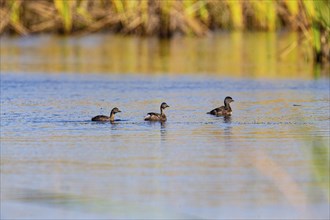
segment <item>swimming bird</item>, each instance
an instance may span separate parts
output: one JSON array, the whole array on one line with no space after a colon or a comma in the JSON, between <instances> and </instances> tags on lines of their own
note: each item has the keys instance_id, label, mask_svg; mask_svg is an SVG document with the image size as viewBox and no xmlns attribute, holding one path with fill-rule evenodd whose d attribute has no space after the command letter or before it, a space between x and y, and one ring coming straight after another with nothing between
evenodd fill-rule
<instances>
[{"instance_id":1,"label":"swimming bird","mask_svg":"<svg viewBox=\"0 0 330 220\"><path fill-rule=\"evenodd\" d=\"M235 101L230 97L228 95L224 100L224 106L219 107L214 109L209 112L206 113L209 114L219 116L230 116L232 114L232 110L230 106L230 103Z\"/></svg>"},{"instance_id":2,"label":"swimming bird","mask_svg":"<svg viewBox=\"0 0 330 220\"><path fill-rule=\"evenodd\" d=\"M109 116L102 115L98 115L92 118L91 120L94 121L104 121L102 122L108 121L112 122L116 119L114 119L116 113L122 112L116 107L114 108L113 108L110 114L110 118Z\"/></svg>"},{"instance_id":3,"label":"swimming bird","mask_svg":"<svg viewBox=\"0 0 330 220\"><path fill-rule=\"evenodd\" d=\"M151 112L147 114L147 116L143 119L146 121L161 121L163 122L167 120L166 115L164 113L164 109L171 106L167 105L164 101L160 106L160 114L158 113Z\"/></svg>"}]
</instances>

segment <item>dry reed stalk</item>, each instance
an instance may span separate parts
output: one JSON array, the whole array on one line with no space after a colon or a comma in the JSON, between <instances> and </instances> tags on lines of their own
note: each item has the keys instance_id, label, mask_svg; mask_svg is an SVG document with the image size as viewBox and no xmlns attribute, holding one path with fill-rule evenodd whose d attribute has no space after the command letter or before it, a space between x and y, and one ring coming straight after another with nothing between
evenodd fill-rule
<instances>
[{"instance_id":1,"label":"dry reed stalk","mask_svg":"<svg viewBox=\"0 0 330 220\"><path fill-rule=\"evenodd\" d=\"M312 22L313 16L305 16L301 11L312 9L310 13L315 13L314 2L307 0L270 0L266 1L248 0L225 0L221 1L215 0L40 0L36 1L20 0L0 0L0 10L3 18L0 22L0 33L9 31L27 34L29 31L34 32L50 31L62 33L87 32L107 29L128 34L144 34L151 35L170 36L176 32L180 32L191 35L205 35L212 29L259 29L272 31L283 26L288 26L293 29L301 29ZM116 18L110 19L111 15Z\"/></svg>"},{"instance_id":2,"label":"dry reed stalk","mask_svg":"<svg viewBox=\"0 0 330 220\"><path fill-rule=\"evenodd\" d=\"M32 4L26 4L25 10L30 11L35 14L45 19L50 19L55 17L56 15L56 11L54 7L51 6L53 5L46 3L48 2L41 1L37 1Z\"/></svg>"},{"instance_id":3,"label":"dry reed stalk","mask_svg":"<svg viewBox=\"0 0 330 220\"><path fill-rule=\"evenodd\" d=\"M94 20L93 16L89 13L88 8L88 4L89 2L85 0L86 1L81 1L79 6L78 6L76 11L77 13L77 17L81 19L82 19L82 23L88 25L92 24L94 21Z\"/></svg>"},{"instance_id":4,"label":"dry reed stalk","mask_svg":"<svg viewBox=\"0 0 330 220\"><path fill-rule=\"evenodd\" d=\"M102 19L95 22L87 26L87 28L81 31L79 31L75 34L80 35L82 35L98 31L99 30L100 30L106 26L110 24L116 24L120 22L122 18L120 18L120 15L109 15L109 16L102 18Z\"/></svg>"},{"instance_id":5,"label":"dry reed stalk","mask_svg":"<svg viewBox=\"0 0 330 220\"><path fill-rule=\"evenodd\" d=\"M184 13L184 19L188 26L192 31L192 32L198 36L202 36L208 33L208 27L207 27L199 20L197 16L199 11L203 6L203 2L202 1L198 1L185 8Z\"/></svg>"},{"instance_id":6,"label":"dry reed stalk","mask_svg":"<svg viewBox=\"0 0 330 220\"><path fill-rule=\"evenodd\" d=\"M47 30L51 30L55 25L56 27L56 23L58 23L54 20L49 20L47 21L33 25L30 27L30 31L31 33L42 32Z\"/></svg>"},{"instance_id":7,"label":"dry reed stalk","mask_svg":"<svg viewBox=\"0 0 330 220\"><path fill-rule=\"evenodd\" d=\"M21 7L22 1L20 0L11 0L10 2L9 0L10 8L9 23L12 28L18 33L21 35L27 35L29 31L29 30L22 25L20 15L21 11Z\"/></svg>"},{"instance_id":8,"label":"dry reed stalk","mask_svg":"<svg viewBox=\"0 0 330 220\"><path fill-rule=\"evenodd\" d=\"M0 25L0 34L3 33L5 29L8 25L10 20L10 15L9 11L4 8L1 8L0 11L0 18L1 16Z\"/></svg>"}]
</instances>

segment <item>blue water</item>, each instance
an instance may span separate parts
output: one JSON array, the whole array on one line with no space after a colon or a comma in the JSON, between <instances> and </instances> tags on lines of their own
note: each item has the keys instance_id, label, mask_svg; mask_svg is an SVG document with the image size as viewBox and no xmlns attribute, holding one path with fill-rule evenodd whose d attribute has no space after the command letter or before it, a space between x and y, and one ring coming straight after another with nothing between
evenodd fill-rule
<instances>
[{"instance_id":1,"label":"blue water","mask_svg":"<svg viewBox=\"0 0 330 220\"><path fill-rule=\"evenodd\" d=\"M235 79L201 75L161 75L155 76L140 74L71 74L15 73L2 71L1 78L1 219L26 218L30 219L65 218L69 219L140 218L226 218L329 218L329 104L329 79L299 80ZM229 95L236 101L232 104L233 116L229 119L207 115L206 112L223 104L224 97ZM142 121L147 112L159 110L159 104L164 101L171 106L165 112L169 121L162 124ZM121 120L113 124L90 122L93 116L101 114L108 115L114 106L123 110L115 116Z\"/></svg>"}]
</instances>

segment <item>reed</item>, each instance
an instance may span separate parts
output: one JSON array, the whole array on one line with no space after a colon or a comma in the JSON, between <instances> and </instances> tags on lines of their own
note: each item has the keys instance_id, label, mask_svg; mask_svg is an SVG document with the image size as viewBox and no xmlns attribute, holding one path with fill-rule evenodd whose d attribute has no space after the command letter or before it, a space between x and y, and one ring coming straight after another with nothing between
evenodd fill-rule
<instances>
[{"instance_id":1,"label":"reed","mask_svg":"<svg viewBox=\"0 0 330 220\"><path fill-rule=\"evenodd\" d=\"M232 27L235 29L241 29L244 27L243 18L242 7L244 6L237 1L235 1L227 0L227 2L231 19L230 19L232 23Z\"/></svg>"},{"instance_id":2,"label":"reed","mask_svg":"<svg viewBox=\"0 0 330 220\"><path fill-rule=\"evenodd\" d=\"M329 48L330 42L329 38L330 32L330 8L329 1L325 0L319 0L321 1L316 1L314 2L315 12L314 16L312 18L312 41L314 52L314 60L319 63L323 63L329 61L330 59L330 46Z\"/></svg>"},{"instance_id":3,"label":"reed","mask_svg":"<svg viewBox=\"0 0 330 220\"><path fill-rule=\"evenodd\" d=\"M324 53L327 57L326 49L329 45L329 0L269 0L265 1L253 0L37 0L33 1L27 0L0 0L0 34L13 33L24 35L32 33L50 32L64 34L87 34L91 32L104 31L116 32L125 34L146 35L157 35L161 37L170 37L174 34L204 36L215 30L253 30L276 31L284 28L303 32L306 38L311 38L316 52L316 61L323 60Z\"/></svg>"},{"instance_id":4,"label":"reed","mask_svg":"<svg viewBox=\"0 0 330 220\"><path fill-rule=\"evenodd\" d=\"M34 1L24 0L0 0L0 7L2 18L7 18L9 15L9 19L2 19L0 33L6 33L8 32L22 34L20 30L23 27L27 34L31 32L31 28L52 20L51 27L45 26L45 29L39 28L36 32L49 31L68 34L111 29L110 30L124 33L161 35L162 31L169 33L182 33L196 35L205 35L211 30L217 29L236 30L267 30L271 31L283 28L300 29L297 24L301 23L300 11L299 8L302 0L271 0L267 1L247 0L169 0L56 0L38 0ZM315 5L308 0L304 0L306 10ZM48 16L43 15L46 9ZM312 20L313 16L308 18Z\"/></svg>"},{"instance_id":5,"label":"reed","mask_svg":"<svg viewBox=\"0 0 330 220\"><path fill-rule=\"evenodd\" d=\"M58 0L54 0L54 5L58 12L61 18L63 25L64 31L67 33L71 32L72 26L72 7L76 2L76 1Z\"/></svg>"}]
</instances>

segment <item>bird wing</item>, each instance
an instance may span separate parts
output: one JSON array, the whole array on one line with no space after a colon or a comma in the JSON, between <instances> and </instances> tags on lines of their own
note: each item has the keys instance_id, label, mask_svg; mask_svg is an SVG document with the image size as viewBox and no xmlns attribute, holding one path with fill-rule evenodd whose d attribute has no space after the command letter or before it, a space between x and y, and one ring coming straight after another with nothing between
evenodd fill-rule
<instances>
[{"instance_id":1,"label":"bird wing","mask_svg":"<svg viewBox=\"0 0 330 220\"><path fill-rule=\"evenodd\" d=\"M157 113L151 112L149 113L147 113L147 115L154 116L159 116L161 114Z\"/></svg>"},{"instance_id":2,"label":"bird wing","mask_svg":"<svg viewBox=\"0 0 330 220\"><path fill-rule=\"evenodd\" d=\"M212 110L209 112L207 113L210 114L215 115L219 112L223 111L225 108L226 107L222 106L217 108L216 108Z\"/></svg>"},{"instance_id":3,"label":"bird wing","mask_svg":"<svg viewBox=\"0 0 330 220\"><path fill-rule=\"evenodd\" d=\"M109 120L109 117L104 115L99 115L94 117L93 116L92 121L103 121L101 120L105 121L103 120Z\"/></svg>"},{"instance_id":4,"label":"bird wing","mask_svg":"<svg viewBox=\"0 0 330 220\"><path fill-rule=\"evenodd\" d=\"M147 117L146 115L144 119L147 120L158 120L156 119L160 117L160 114L152 112L151 112L147 114Z\"/></svg>"}]
</instances>

